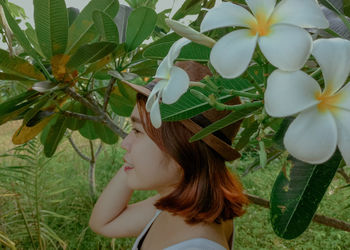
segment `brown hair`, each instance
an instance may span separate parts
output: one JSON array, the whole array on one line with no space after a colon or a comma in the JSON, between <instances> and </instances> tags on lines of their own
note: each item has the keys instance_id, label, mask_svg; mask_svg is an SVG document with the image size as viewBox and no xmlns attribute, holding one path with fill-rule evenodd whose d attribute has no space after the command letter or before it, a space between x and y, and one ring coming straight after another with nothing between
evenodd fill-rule
<instances>
[{"instance_id":1,"label":"brown hair","mask_svg":"<svg viewBox=\"0 0 350 250\"><path fill-rule=\"evenodd\" d=\"M137 95L137 104L144 130L153 141L157 144L159 148L178 163L182 167L183 173L183 178L177 187L173 192L157 201L155 205L158 208L186 218L187 224L195 224L200 222L219 223L223 220L231 219L243 215L244 211L243 206L248 204L248 200L244 194L242 186L238 180L226 167L224 158L217 153L201 140L190 143L189 138L193 136L193 133L186 129L182 123L178 121L174 122L162 122L162 126L157 129L152 126L149 113L145 110L145 105L147 101L147 97L139 93Z\"/></svg>"}]
</instances>

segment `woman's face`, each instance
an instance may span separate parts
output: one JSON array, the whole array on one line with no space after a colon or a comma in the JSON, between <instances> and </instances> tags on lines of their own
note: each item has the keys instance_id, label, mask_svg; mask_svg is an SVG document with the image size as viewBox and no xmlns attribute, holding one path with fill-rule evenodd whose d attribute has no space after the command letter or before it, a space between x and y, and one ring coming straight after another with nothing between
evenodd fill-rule
<instances>
[{"instance_id":1,"label":"woman's face","mask_svg":"<svg viewBox=\"0 0 350 250\"><path fill-rule=\"evenodd\" d=\"M172 191L173 187L180 182L182 174L182 168L171 158L167 158L165 153L161 151L157 145L152 141L143 128L137 106L136 104L131 115L132 124L133 128L129 135L124 139L121 145L126 151L124 158L125 163L122 167L127 175L129 187L136 190L156 190L161 194L166 194Z\"/></svg>"}]
</instances>

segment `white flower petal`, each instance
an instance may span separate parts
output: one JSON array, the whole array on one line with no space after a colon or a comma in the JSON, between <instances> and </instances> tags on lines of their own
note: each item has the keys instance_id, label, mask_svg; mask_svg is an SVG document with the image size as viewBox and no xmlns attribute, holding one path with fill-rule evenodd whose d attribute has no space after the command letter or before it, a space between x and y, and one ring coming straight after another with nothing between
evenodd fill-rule
<instances>
[{"instance_id":1,"label":"white flower petal","mask_svg":"<svg viewBox=\"0 0 350 250\"><path fill-rule=\"evenodd\" d=\"M276 0L246 0L246 2L253 13L256 17L260 15L263 15L268 19L273 11L276 3Z\"/></svg>"},{"instance_id":2,"label":"white flower petal","mask_svg":"<svg viewBox=\"0 0 350 250\"><path fill-rule=\"evenodd\" d=\"M161 96L162 98L162 102L166 104L171 104L177 101L187 90L189 86L189 77L186 72L182 69L176 66L173 66L171 70L171 76L166 87L164 88Z\"/></svg>"},{"instance_id":3,"label":"white flower petal","mask_svg":"<svg viewBox=\"0 0 350 250\"><path fill-rule=\"evenodd\" d=\"M248 23L252 23L256 20L252 14L242 7L228 2L223 2L218 6L209 10L205 16L201 24L200 29L201 32L206 32L206 31L222 27L237 26L244 27L248 27Z\"/></svg>"},{"instance_id":4,"label":"white flower petal","mask_svg":"<svg viewBox=\"0 0 350 250\"><path fill-rule=\"evenodd\" d=\"M282 0L275 8L274 12L272 13L271 17L274 22L280 23L284 23L296 25L305 28L319 28L323 29L328 28L329 24L316 0Z\"/></svg>"},{"instance_id":5,"label":"white flower petal","mask_svg":"<svg viewBox=\"0 0 350 250\"><path fill-rule=\"evenodd\" d=\"M340 89L338 93L337 94L336 93L337 97L334 101L333 106L350 111L350 83L347 83L344 87Z\"/></svg>"},{"instance_id":6,"label":"white flower petal","mask_svg":"<svg viewBox=\"0 0 350 250\"><path fill-rule=\"evenodd\" d=\"M149 113L153 105L156 100L157 96L156 95L160 90L161 89L168 83L168 80L160 80L160 81L156 83L151 92L147 100L146 105L146 109Z\"/></svg>"},{"instance_id":7,"label":"white flower petal","mask_svg":"<svg viewBox=\"0 0 350 250\"><path fill-rule=\"evenodd\" d=\"M177 21L169 19L165 19L166 24L175 32L181 36L186 38L196 43L204 45L208 47L212 48L216 42L215 40L203 34L192 28Z\"/></svg>"},{"instance_id":8,"label":"white flower petal","mask_svg":"<svg viewBox=\"0 0 350 250\"><path fill-rule=\"evenodd\" d=\"M300 69L304 65L308 58L311 52L312 48L312 38L308 32L301 28L296 26L285 24L278 24L270 26L270 32L268 35L260 37L258 42L261 50L269 62L278 68L287 71L294 71Z\"/></svg>"},{"instance_id":9,"label":"white flower petal","mask_svg":"<svg viewBox=\"0 0 350 250\"><path fill-rule=\"evenodd\" d=\"M155 78L168 79L169 77L171 64L169 62L169 56L166 56L161 62L157 69L156 73L154 77Z\"/></svg>"},{"instance_id":10,"label":"white flower petal","mask_svg":"<svg viewBox=\"0 0 350 250\"><path fill-rule=\"evenodd\" d=\"M350 121L350 111L346 110L339 110L335 116L338 132L338 146L341 153L347 165L350 165L350 125L349 127Z\"/></svg>"},{"instance_id":11,"label":"white flower petal","mask_svg":"<svg viewBox=\"0 0 350 250\"><path fill-rule=\"evenodd\" d=\"M161 125L161 121L162 123L161 117L159 103L159 95L158 97L154 103L153 103L150 114L151 121L152 125L156 128L159 128Z\"/></svg>"},{"instance_id":12,"label":"white flower petal","mask_svg":"<svg viewBox=\"0 0 350 250\"><path fill-rule=\"evenodd\" d=\"M246 29L241 29L230 33L221 38L214 46L211 51L210 57L210 61L214 67L220 75L226 78L234 78L242 74L247 68L253 54L256 46L257 36L252 36L250 31Z\"/></svg>"},{"instance_id":13,"label":"white flower petal","mask_svg":"<svg viewBox=\"0 0 350 250\"><path fill-rule=\"evenodd\" d=\"M330 112L322 112L321 114L315 106L299 114L289 127L284 138L284 144L288 152L296 158L303 161L313 164L319 164L325 162L332 156L336 149L337 141L337 128L333 117Z\"/></svg>"},{"instance_id":14,"label":"white flower petal","mask_svg":"<svg viewBox=\"0 0 350 250\"><path fill-rule=\"evenodd\" d=\"M171 47L169 51L167 56L169 56L169 62L171 63L171 67L174 61L179 55L181 51L182 48L186 45L190 43L191 41L186 38L182 38L178 40L177 40Z\"/></svg>"},{"instance_id":15,"label":"white flower petal","mask_svg":"<svg viewBox=\"0 0 350 250\"><path fill-rule=\"evenodd\" d=\"M330 39L319 39L314 42L312 54L316 59L322 70L325 81L325 89L332 94L336 92L344 83L348 76L350 72L350 41L344 39L336 38Z\"/></svg>"},{"instance_id":16,"label":"white flower petal","mask_svg":"<svg viewBox=\"0 0 350 250\"><path fill-rule=\"evenodd\" d=\"M293 115L299 112L307 109L319 103L319 101L315 99L315 93L320 93L321 90L318 83L315 80L305 73L301 71L289 72L279 70L275 70L269 77L267 81L267 88L265 92L265 98L264 103L266 112L270 115L276 117L281 117Z\"/></svg>"}]
</instances>

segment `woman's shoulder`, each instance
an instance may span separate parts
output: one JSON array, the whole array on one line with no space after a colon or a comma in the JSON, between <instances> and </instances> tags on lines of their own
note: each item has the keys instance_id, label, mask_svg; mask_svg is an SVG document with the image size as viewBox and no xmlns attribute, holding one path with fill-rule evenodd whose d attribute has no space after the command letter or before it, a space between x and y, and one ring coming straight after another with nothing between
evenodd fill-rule
<instances>
[{"instance_id":1,"label":"woman's shoulder","mask_svg":"<svg viewBox=\"0 0 350 250\"><path fill-rule=\"evenodd\" d=\"M232 221L226 221L221 224L211 223L199 223L194 225L190 225L185 222L184 219L178 216L174 216L164 211L156 210L159 214L148 232L144 242L145 249L161 249L172 246L168 250L183 249L183 244L188 244L196 246L197 245L204 245L213 246L217 248L207 248L210 249L225 249L230 245L229 240L232 234ZM200 249L206 249L205 247ZM230 224L231 228L229 228Z\"/></svg>"},{"instance_id":2,"label":"woman's shoulder","mask_svg":"<svg viewBox=\"0 0 350 250\"><path fill-rule=\"evenodd\" d=\"M198 250L226 250L227 248L214 241L204 238L196 238L188 240L187 240L168 247L164 248L164 250L181 250L185 249Z\"/></svg>"}]
</instances>

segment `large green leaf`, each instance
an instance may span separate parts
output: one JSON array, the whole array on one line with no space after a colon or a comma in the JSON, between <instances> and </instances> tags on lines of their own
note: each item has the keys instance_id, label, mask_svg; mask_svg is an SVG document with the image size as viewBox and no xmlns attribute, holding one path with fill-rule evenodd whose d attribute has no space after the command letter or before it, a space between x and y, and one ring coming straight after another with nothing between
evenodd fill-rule
<instances>
[{"instance_id":1,"label":"large green leaf","mask_svg":"<svg viewBox=\"0 0 350 250\"><path fill-rule=\"evenodd\" d=\"M200 61L205 62L209 60L210 52L210 48L206 47L206 46L191 42L191 43L183 47L177 59L178 60L192 60L200 62ZM147 58L154 59L162 59L167 55L170 48L173 44L173 42L165 42L163 43L157 44L150 46L146 49L144 51L143 56Z\"/></svg>"},{"instance_id":2,"label":"large green leaf","mask_svg":"<svg viewBox=\"0 0 350 250\"><path fill-rule=\"evenodd\" d=\"M117 43L118 45L119 41L119 36L118 29L111 17L104 13L100 11L95 11L93 14L93 19L96 27L100 34L102 38L102 40Z\"/></svg>"},{"instance_id":3,"label":"large green leaf","mask_svg":"<svg viewBox=\"0 0 350 250\"><path fill-rule=\"evenodd\" d=\"M94 122L90 120L87 120L82 128L79 129L79 133L84 137L90 140L94 140L98 138L100 138L99 137L96 132L94 124Z\"/></svg>"},{"instance_id":4,"label":"large green leaf","mask_svg":"<svg viewBox=\"0 0 350 250\"><path fill-rule=\"evenodd\" d=\"M19 76L13 74L0 72L0 80L7 80L14 81L18 81L26 83L27 86L30 87L32 86L35 81L36 83L36 80L30 80L30 79Z\"/></svg>"},{"instance_id":5,"label":"large green leaf","mask_svg":"<svg viewBox=\"0 0 350 250\"><path fill-rule=\"evenodd\" d=\"M104 125L100 123L93 122L93 123L95 130L96 133L101 140L105 143L110 145L115 144L118 140L118 136L110 129Z\"/></svg>"},{"instance_id":6,"label":"large green leaf","mask_svg":"<svg viewBox=\"0 0 350 250\"><path fill-rule=\"evenodd\" d=\"M32 101L39 93L33 90L29 90L19 95L13 97L0 104L0 117L6 114L18 109L18 107L24 103L29 102L27 101Z\"/></svg>"},{"instance_id":7,"label":"large green leaf","mask_svg":"<svg viewBox=\"0 0 350 250\"><path fill-rule=\"evenodd\" d=\"M146 7L141 7L134 10L130 15L128 19L126 34L126 41L127 51L131 51L138 47L144 40L150 36L156 24L157 20L157 15L154 10Z\"/></svg>"},{"instance_id":8,"label":"large green leaf","mask_svg":"<svg viewBox=\"0 0 350 250\"><path fill-rule=\"evenodd\" d=\"M200 12L203 0L197 1L199 0L186 0L178 11L173 15L172 19L174 20L178 20L188 15L192 15L197 14Z\"/></svg>"},{"instance_id":9,"label":"large green leaf","mask_svg":"<svg viewBox=\"0 0 350 250\"><path fill-rule=\"evenodd\" d=\"M86 121L87 120L83 120L75 118L70 117L68 118L67 119L67 128L68 128L74 131L74 130L78 130L83 127ZM71 103L70 107L68 109L69 111L80 114L86 114L87 112L87 108L79 102L73 102L75 103Z\"/></svg>"},{"instance_id":10,"label":"large green leaf","mask_svg":"<svg viewBox=\"0 0 350 250\"><path fill-rule=\"evenodd\" d=\"M27 29L26 28L25 33L28 39L36 51L40 56L44 58L45 57L42 51L41 50L37 37L36 32L30 23L26 23Z\"/></svg>"},{"instance_id":11,"label":"large green leaf","mask_svg":"<svg viewBox=\"0 0 350 250\"><path fill-rule=\"evenodd\" d=\"M302 162L294 158L291 158L291 163L292 165L289 170L284 167L278 176L274 184L271 195L270 201L271 211L270 209L271 223L276 234L285 239L294 239L304 232L310 223L325 193L333 178L342 159L341 154L337 151L331 159L320 165L313 165Z\"/></svg>"},{"instance_id":12,"label":"large green leaf","mask_svg":"<svg viewBox=\"0 0 350 250\"><path fill-rule=\"evenodd\" d=\"M97 43L88 44L81 46L72 57L71 57L66 66L70 69L77 69L79 66L94 62L106 56L111 53L116 49L117 45L116 43L106 42L95 42Z\"/></svg>"},{"instance_id":13,"label":"large green leaf","mask_svg":"<svg viewBox=\"0 0 350 250\"><path fill-rule=\"evenodd\" d=\"M204 128L190 138L190 142L196 141L201 139L207 136L208 135L213 133L236 122L245 118L250 115L258 109L261 107L248 107L246 108L238 111L234 111L229 114L223 118L215 122Z\"/></svg>"},{"instance_id":14,"label":"large green leaf","mask_svg":"<svg viewBox=\"0 0 350 250\"><path fill-rule=\"evenodd\" d=\"M45 78L43 74L36 68L31 64L25 60L19 57L15 56L10 56L8 52L4 50L0 49L0 69L7 73L10 73L19 76L31 79L35 79L43 81Z\"/></svg>"},{"instance_id":15,"label":"large green leaf","mask_svg":"<svg viewBox=\"0 0 350 250\"><path fill-rule=\"evenodd\" d=\"M31 45L27 38L25 34L21 29L15 19L11 15L5 0L0 0L0 4L2 5L7 21L12 31L18 42L28 54L38 61L39 61L38 56L38 55Z\"/></svg>"},{"instance_id":16,"label":"large green leaf","mask_svg":"<svg viewBox=\"0 0 350 250\"><path fill-rule=\"evenodd\" d=\"M121 116L130 116L131 113L136 102L136 93L132 88L120 81L117 81L117 83L116 88L115 86L111 95L110 104L113 111L117 114Z\"/></svg>"},{"instance_id":17,"label":"large green leaf","mask_svg":"<svg viewBox=\"0 0 350 250\"><path fill-rule=\"evenodd\" d=\"M52 93L48 93L39 98L38 99L37 103L35 104L33 108L27 111L23 119L23 124L27 124L27 122L31 120L39 111L53 99L56 95L53 95Z\"/></svg>"},{"instance_id":18,"label":"large green leaf","mask_svg":"<svg viewBox=\"0 0 350 250\"><path fill-rule=\"evenodd\" d=\"M57 118L56 122L51 126L46 137L46 139L44 145L44 152L46 156L47 157L51 157L55 152L59 143L63 137L65 132L67 128L66 123L66 117L61 115L60 114Z\"/></svg>"},{"instance_id":19,"label":"large green leaf","mask_svg":"<svg viewBox=\"0 0 350 250\"><path fill-rule=\"evenodd\" d=\"M164 121L174 121L186 119L190 118L196 115L212 108L208 103L196 98L188 91L175 103L170 105L160 103L160 109L163 122ZM225 79L221 78L215 81L218 87L223 87L227 89L233 89L242 91L246 91L252 89L251 85L248 80L243 78L229 79ZM230 95L224 94L220 94L217 98L217 100L224 103L233 97ZM192 87L199 91L208 96L211 92L206 89L203 89L199 87Z\"/></svg>"},{"instance_id":20,"label":"large green leaf","mask_svg":"<svg viewBox=\"0 0 350 250\"><path fill-rule=\"evenodd\" d=\"M69 7L68 9L67 7L68 19L68 23L69 27L70 27L78 16L80 12L79 9L73 7Z\"/></svg>"},{"instance_id":21,"label":"large green leaf","mask_svg":"<svg viewBox=\"0 0 350 250\"><path fill-rule=\"evenodd\" d=\"M37 36L42 52L44 53L47 59L51 59L52 56L59 54L63 54L66 48L68 36L68 17L67 12L66 5L64 0L34 0L34 18Z\"/></svg>"},{"instance_id":22,"label":"large green leaf","mask_svg":"<svg viewBox=\"0 0 350 250\"><path fill-rule=\"evenodd\" d=\"M94 29L94 24L92 14L94 11L99 10L104 12L112 18L114 18L118 11L119 7L119 2L116 0L91 0L74 21L72 25L69 27L68 36L68 42L66 52L65 54L73 54L81 45L89 42L95 38L98 34L95 28Z\"/></svg>"},{"instance_id":23,"label":"large green leaf","mask_svg":"<svg viewBox=\"0 0 350 250\"><path fill-rule=\"evenodd\" d=\"M171 42L173 43L181 38L181 36L174 32L171 33L164 36L159 39L158 39L146 46L144 50L146 50L150 47L161 44Z\"/></svg>"}]
</instances>

